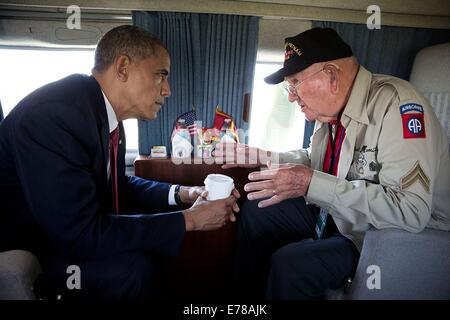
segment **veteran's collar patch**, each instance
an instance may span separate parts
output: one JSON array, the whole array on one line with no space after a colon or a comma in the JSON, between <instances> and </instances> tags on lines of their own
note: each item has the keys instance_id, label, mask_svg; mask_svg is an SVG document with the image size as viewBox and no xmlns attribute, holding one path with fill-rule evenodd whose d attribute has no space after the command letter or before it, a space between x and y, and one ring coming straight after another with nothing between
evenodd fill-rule
<instances>
[{"instance_id":1,"label":"veteran's collar patch","mask_svg":"<svg viewBox=\"0 0 450 320\"><path fill-rule=\"evenodd\" d=\"M423 107L421 105L414 103L411 103L400 106L400 112L402 119L403 131L403 135L405 139L419 138L426 138L425 128Z\"/></svg>"}]
</instances>

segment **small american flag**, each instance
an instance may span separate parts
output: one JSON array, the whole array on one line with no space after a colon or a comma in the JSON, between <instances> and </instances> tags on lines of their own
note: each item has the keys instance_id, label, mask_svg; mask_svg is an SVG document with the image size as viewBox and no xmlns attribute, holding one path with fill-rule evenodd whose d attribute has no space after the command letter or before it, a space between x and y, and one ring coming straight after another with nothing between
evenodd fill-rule
<instances>
[{"instance_id":1,"label":"small american flag","mask_svg":"<svg viewBox=\"0 0 450 320\"><path fill-rule=\"evenodd\" d=\"M177 123L179 119L184 119L185 121L186 126L189 131L190 135L192 136L197 134L197 124L194 122L197 121L196 114L195 110L191 110L181 115L176 119L175 123Z\"/></svg>"}]
</instances>

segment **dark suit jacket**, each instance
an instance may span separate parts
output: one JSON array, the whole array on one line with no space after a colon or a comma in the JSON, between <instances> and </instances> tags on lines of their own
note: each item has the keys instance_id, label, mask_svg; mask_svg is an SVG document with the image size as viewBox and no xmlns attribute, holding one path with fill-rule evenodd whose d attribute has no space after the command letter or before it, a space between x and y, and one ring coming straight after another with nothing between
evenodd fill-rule
<instances>
[{"instance_id":1,"label":"dark suit jacket","mask_svg":"<svg viewBox=\"0 0 450 320\"><path fill-rule=\"evenodd\" d=\"M23 99L11 112L0 125L0 251L16 248L28 249L38 254L67 256L78 259L100 258L132 250L171 255L176 254L184 238L185 226L181 212L162 214L148 214L171 211L168 202L169 184L154 182L130 176L125 176L124 156L125 140L123 134L119 152L119 187L121 215L112 214L111 192L108 186L107 173L109 131L106 109L100 87L95 78L83 75L72 75L63 79L40 88Z\"/></svg>"}]
</instances>

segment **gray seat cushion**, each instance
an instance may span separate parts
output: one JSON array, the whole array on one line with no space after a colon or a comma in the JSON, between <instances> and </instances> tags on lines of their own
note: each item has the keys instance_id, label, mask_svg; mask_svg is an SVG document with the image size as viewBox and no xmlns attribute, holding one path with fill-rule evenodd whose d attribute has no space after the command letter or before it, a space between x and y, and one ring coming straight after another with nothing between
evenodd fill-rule
<instances>
[{"instance_id":1,"label":"gray seat cushion","mask_svg":"<svg viewBox=\"0 0 450 320\"><path fill-rule=\"evenodd\" d=\"M372 229L367 232L356 274L351 287L348 298L353 299L450 299L450 232L426 229L420 233L412 233L397 229L390 229L376 230ZM367 282L374 272L367 272L369 266L378 266L380 273L380 288L368 289Z\"/></svg>"},{"instance_id":2,"label":"gray seat cushion","mask_svg":"<svg viewBox=\"0 0 450 320\"><path fill-rule=\"evenodd\" d=\"M26 300L35 299L33 291L33 284L36 278L41 271L40 265L36 257L30 252L22 250L12 250L10 251L0 252L0 300Z\"/></svg>"}]
</instances>

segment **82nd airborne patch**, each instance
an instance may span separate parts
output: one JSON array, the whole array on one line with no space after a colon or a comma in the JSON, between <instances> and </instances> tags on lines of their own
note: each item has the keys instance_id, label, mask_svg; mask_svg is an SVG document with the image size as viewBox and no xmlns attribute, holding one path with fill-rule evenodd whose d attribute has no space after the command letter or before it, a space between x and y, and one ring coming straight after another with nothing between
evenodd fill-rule
<instances>
[{"instance_id":1,"label":"82nd airborne patch","mask_svg":"<svg viewBox=\"0 0 450 320\"><path fill-rule=\"evenodd\" d=\"M424 115L423 108L421 105L414 103L411 103L400 106L400 113L402 118L403 132L404 139L421 138L426 138L425 130Z\"/></svg>"}]
</instances>

